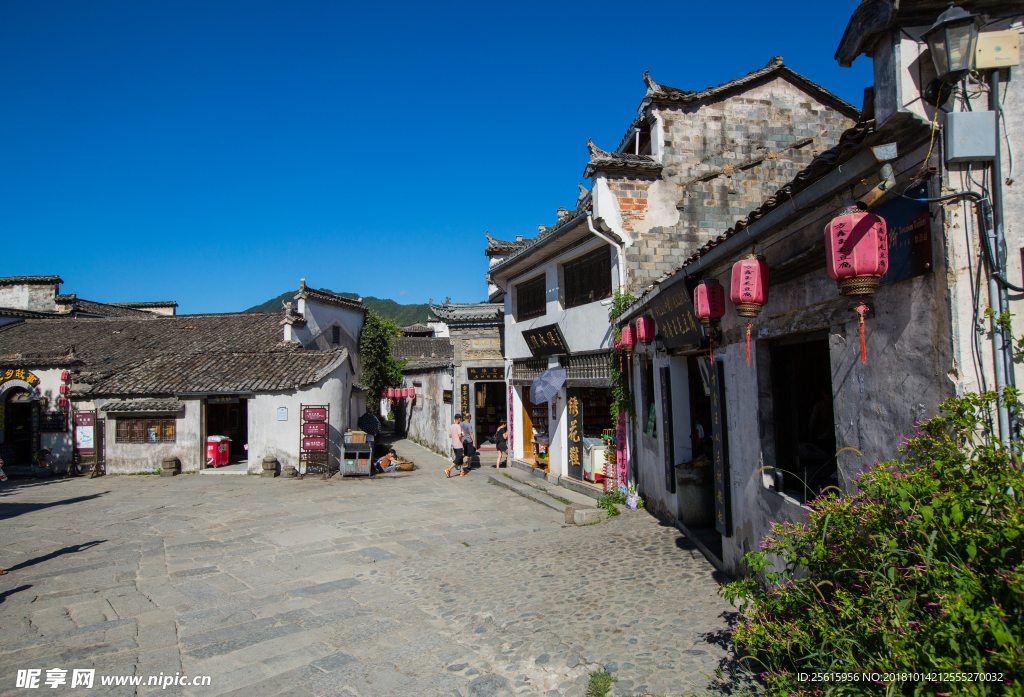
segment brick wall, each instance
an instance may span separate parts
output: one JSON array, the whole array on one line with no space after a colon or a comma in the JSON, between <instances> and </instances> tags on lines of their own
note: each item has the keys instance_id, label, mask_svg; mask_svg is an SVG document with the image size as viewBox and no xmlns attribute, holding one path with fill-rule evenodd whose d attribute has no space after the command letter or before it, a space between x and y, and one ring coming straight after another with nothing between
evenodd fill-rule
<instances>
[{"instance_id":1,"label":"brick wall","mask_svg":"<svg viewBox=\"0 0 1024 697\"><path fill-rule=\"evenodd\" d=\"M695 107L677 108L656 105L649 108L662 120L664 141L662 178L664 185L653 187L653 181L608 174L609 186L618 200L625 230L635 240L627 249L627 271L631 285L643 287L678 267L696 248L725 231L793 178L817 154L833 146L854 120L820 103L784 79L775 78L728 97ZM675 224L652 226L644 217L655 206L654 196L672 198L659 203L674 206L678 213Z\"/></svg>"}]
</instances>

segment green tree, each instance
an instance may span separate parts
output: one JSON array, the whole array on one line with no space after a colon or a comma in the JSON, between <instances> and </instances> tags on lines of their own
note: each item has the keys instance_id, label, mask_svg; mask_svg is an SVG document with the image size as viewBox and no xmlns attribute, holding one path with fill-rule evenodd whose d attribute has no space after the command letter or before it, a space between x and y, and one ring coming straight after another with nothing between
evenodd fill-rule
<instances>
[{"instance_id":1,"label":"green tree","mask_svg":"<svg viewBox=\"0 0 1024 697\"><path fill-rule=\"evenodd\" d=\"M805 523L775 523L759 550L746 555L745 562L754 575L724 587L720 592L743 609L733 640L762 665L769 694L895 695L946 694L995 695L1024 693L1024 481L1017 452L1003 446L992 430L990 415L997 402L996 392L947 399L938 416L919 424L917 433L904 441L900 459L870 466L859 479L857 492L848 496L831 493L814 501ZM844 681L814 682L802 679L799 674L847 674ZM1003 398L1016 417L1023 407L1010 387Z\"/></svg>"},{"instance_id":2,"label":"green tree","mask_svg":"<svg viewBox=\"0 0 1024 697\"><path fill-rule=\"evenodd\" d=\"M367 405L370 412L380 417L379 396L383 389L400 386L402 382L401 369L407 361L397 361L394 356L394 347L400 332L395 321L370 310L366 315L359 341L359 348L362 365L361 381L369 390Z\"/></svg>"}]
</instances>

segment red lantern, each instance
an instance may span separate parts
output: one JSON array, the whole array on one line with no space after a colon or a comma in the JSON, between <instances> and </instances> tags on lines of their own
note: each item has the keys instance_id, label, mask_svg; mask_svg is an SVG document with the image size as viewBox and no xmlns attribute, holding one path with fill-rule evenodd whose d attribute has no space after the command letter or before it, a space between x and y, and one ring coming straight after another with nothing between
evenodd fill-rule
<instances>
[{"instance_id":1,"label":"red lantern","mask_svg":"<svg viewBox=\"0 0 1024 697\"><path fill-rule=\"evenodd\" d=\"M627 353L631 353L635 347L637 343L636 329L631 325L626 325L621 332L621 345Z\"/></svg>"},{"instance_id":2,"label":"red lantern","mask_svg":"<svg viewBox=\"0 0 1024 697\"><path fill-rule=\"evenodd\" d=\"M61 380L67 383L70 379L70 372L68 371L62 371L61 376Z\"/></svg>"},{"instance_id":3,"label":"red lantern","mask_svg":"<svg viewBox=\"0 0 1024 697\"><path fill-rule=\"evenodd\" d=\"M649 316L642 316L637 321L637 337L639 341L646 344L652 342L655 337L655 323L653 318Z\"/></svg>"},{"instance_id":4,"label":"red lantern","mask_svg":"<svg viewBox=\"0 0 1024 697\"><path fill-rule=\"evenodd\" d=\"M750 254L733 265L732 271L730 296L739 316L748 318L746 332L747 365L750 365L750 350L751 318L757 317L768 300L769 284L769 268L764 257L756 254Z\"/></svg>"},{"instance_id":5,"label":"red lantern","mask_svg":"<svg viewBox=\"0 0 1024 697\"><path fill-rule=\"evenodd\" d=\"M65 398L59 398L58 401L58 406L62 409L66 409L68 405L68 400Z\"/></svg>"},{"instance_id":6,"label":"red lantern","mask_svg":"<svg viewBox=\"0 0 1024 697\"><path fill-rule=\"evenodd\" d=\"M855 205L851 204L842 209L825 227L827 267L829 276L838 283L841 294L862 296L873 294L888 267L888 241L885 220L876 214L861 210ZM859 330L861 341L861 364L866 363L866 348L864 332L864 315L869 309L862 301L855 309L859 317Z\"/></svg>"},{"instance_id":7,"label":"red lantern","mask_svg":"<svg viewBox=\"0 0 1024 697\"><path fill-rule=\"evenodd\" d=\"M711 344L711 359L713 362L713 324L724 315L725 309L724 289L716 279L709 277L696 286L694 297L694 302L697 316L708 333Z\"/></svg>"},{"instance_id":8,"label":"red lantern","mask_svg":"<svg viewBox=\"0 0 1024 697\"><path fill-rule=\"evenodd\" d=\"M59 394L64 395L68 394L69 390L69 386L65 384L63 384L59 386Z\"/></svg>"}]
</instances>

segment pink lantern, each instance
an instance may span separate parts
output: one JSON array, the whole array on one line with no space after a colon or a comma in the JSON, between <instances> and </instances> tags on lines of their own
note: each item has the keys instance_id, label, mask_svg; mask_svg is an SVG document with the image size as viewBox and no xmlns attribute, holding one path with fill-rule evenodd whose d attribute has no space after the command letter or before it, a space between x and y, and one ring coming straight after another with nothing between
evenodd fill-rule
<instances>
[{"instance_id":1,"label":"pink lantern","mask_svg":"<svg viewBox=\"0 0 1024 697\"><path fill-rule=\"evenodd\" d=\"M390 398L394 398L397 396L396 393L396 389L394 388L388 388L387 391L387 397Z\"/></svg>"},{"instance_id":2,"label":"pink lantern","mask_svg":"<svg viewBox=\"0 0 1024 697\"><path fill-rule=\"evenodd\" d=\"M713 324L724 315L725 307L724 287L714 278L707 278L696 286L694 294L694 303L697 317L708 332L710 343L711 360L713 361Z\"/></svg>"},{"instance_id":3,"label":"pink lantern","mask_svg":"<svg viewBox=\"0 0 1024 697\"><path fill-rule=\"evenodd\" d=\"M61 380L67 383L70 379L70 372L68 371L62 371L61 376Z\"/></svg>"},{"instance_id":4,"label":"pink lantern","mask_svg":"<svg viewBox=\"0 0 1024 697\"><path fill-rule=\"evenodd\" d=\"M724 289L716 279L709 277L696 286L694 297L696 314L705 328L710 328L712 322L721 318L725 313Z\"/></svg>"},{"instance_id":5,"label":"pink lantern","mask_svg":"<svg viewBox=\"0 0 1024 697\"><path fill-rule=\"evenodd\" d=\"M873 294L888 267L888 241L885 220L876 214L861 210L852 204L843 208L825 227L827 267L828 275L838 283L841 294L862 296ZM862 301L855 309L859 317L859 331L861 342L861 362L866 364L866 351L864 317L869 308Z\"/></svg>"},{"instance_id":6,"label":"pink lantern","mask_svg":"<svg viewBox=\"0 0 1024 697\"><path fill-rule=\"evenodd\" d=\"M654 340L655 334L655 323L653 318L649 316L642 316L637 321L637 337L640 342L645 343L650 343Z\"/></svg>"},{"instance_id":7,"label":"pink lantern","mask_svg":"<svg viewBox=\"0 0 1024 697\"><path fill-rule=\"evenodd\" d=\"M636 329L631 325L627 324L621 331L621 342L622 347L627 353L631 353L637 344L637 340Z\"/></svg>"},{"instance_id":8,"label":"pink lantern","mask_svg":"<svg viewBox=\"0 0 1024 697\"><path fill-rule=\"evenodd\" d=\"M409 388L405 388L404 390L403 388L403 393L402 397L409 398L413 396L413 390Z\"/></svg>"},{"instance_id":9,"label":"pink lantern","mask_svg":"<svg viewBox=\"0 0 1024 697\"><path fill-rule=\"evenodd\" d=\"M769 284L769 268L764 257L756 254L751 254L733 265L732 271L730 295L739 316L748 318L746 332L747 365L750 365L750 350L751 318L757 317L768 300Z\"/></svg>"}]
</instances>

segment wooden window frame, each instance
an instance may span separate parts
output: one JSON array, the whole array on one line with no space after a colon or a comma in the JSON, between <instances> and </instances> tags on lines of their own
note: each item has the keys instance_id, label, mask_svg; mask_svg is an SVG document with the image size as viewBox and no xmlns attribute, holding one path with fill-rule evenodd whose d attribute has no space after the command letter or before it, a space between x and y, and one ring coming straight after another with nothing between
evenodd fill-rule
<instances>
[{"instance_id":1,"label":"wooden window frame","mask_svg":"<svg viewBox=\"0 0 1024 697\"><path fill-rule=\"evenodd\" d=\"M564 292L565 309L580 306L612 297L612 249L610 245L606 245L563 264Z\"/></svg>"},{"instance_id":2,"label":"wooden window frame","mask_svg":"<svg viewBox=\"0 0 1024 697\"><path fill-rule=\"evenodd\" d=\"M340 325L333 325L331 329L332 333L331 338L331 343L336 346L341 344L341 329Z\"/></svg>"},{"instance_id":3,"label":"wooden window frame","mask_svg":"<svg viewBox=\"0 0 1024 697\"><path fill-rule=\"evenodd\" d=\"M176 418L162 417L160 418L120 418L116 419L115 436L115 443L122 444L144 444L176 442ZM156 429L156 440L150 440L149 436L151 427Z\"/></svg>"},{"instance_id":4,"label":"wooden window frame","mask_svg":"<svg viewBox=\"0 0 1024 697\"><path fill-rule=\"evenodd\" d=\"M546 274L541 274L535 278L516 284L516 322L544 316L547 312L546 285Z\"/></svg>"}]
</instances>

